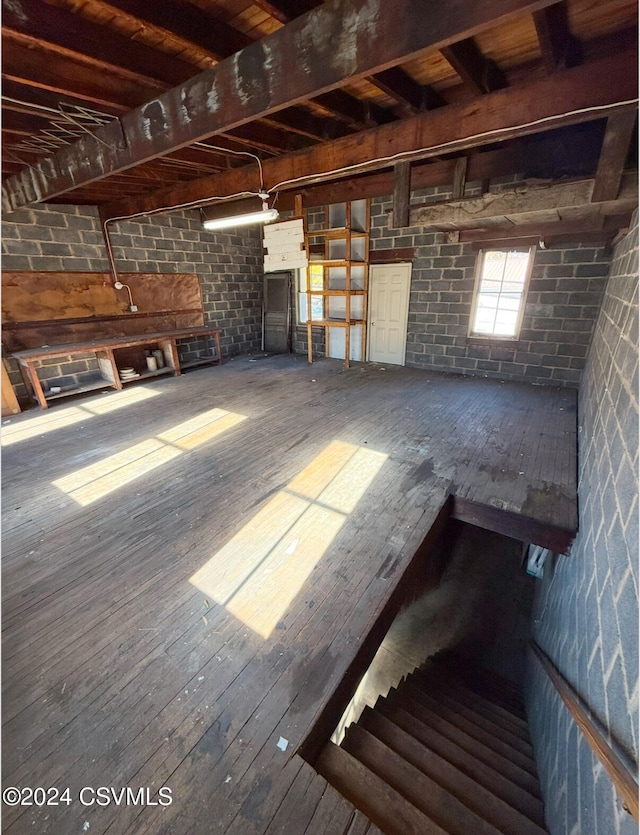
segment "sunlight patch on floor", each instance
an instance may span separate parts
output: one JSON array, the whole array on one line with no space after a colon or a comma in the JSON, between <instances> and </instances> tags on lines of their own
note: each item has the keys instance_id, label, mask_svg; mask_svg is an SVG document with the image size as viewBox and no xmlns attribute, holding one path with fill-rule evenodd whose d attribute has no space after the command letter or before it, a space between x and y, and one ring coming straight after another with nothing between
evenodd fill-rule
<instances>
[{"instance_id":1,"label":"sunlight patch on floor","mask_svg":"<svg viewBox=\"0 0 640 835\"><path fill-rule=\"evenodd\" d=\"M54 481L53 485L68 495L82 506L86 506L163 465L180 455L213 439L245 420L247 416L218 409L213 409L180 424L93 464L82 468Z\"/></svg>"},{"instance_id":2,"label":"sunlight patch on floor","mask_svg":"<svg viewBox=\"0 0 640 835\"><path fill-rule=\"evenodd\" d=\"M237 534L190 578L190 582L207 596L220 604L264 638L268 638L382 467L387 458L386 454L334 440L297 476L252 517Z\"/></svg>"},{"instance_id":3,"label":"sunlight patch on floor","mask_svg":"<svg viewBox=\"0 0 640 835\"><path fill-rule=\"evenodd\" d=\"M113 392L112 396L97 398L69 407L58 407L32 416L28 416L11 425L3 425L1 434L2 446L8 446L33 437L40 436L58 429L79 423L98 415L103 415L149 399L161 393L146 387L119 392Z\"/></svg>"}]
</instances>

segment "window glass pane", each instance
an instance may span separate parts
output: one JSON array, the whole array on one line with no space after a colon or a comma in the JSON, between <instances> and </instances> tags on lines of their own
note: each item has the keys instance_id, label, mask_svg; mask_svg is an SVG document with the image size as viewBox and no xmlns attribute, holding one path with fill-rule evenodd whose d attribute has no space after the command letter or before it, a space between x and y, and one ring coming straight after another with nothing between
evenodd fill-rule
<instances>
[{"instance_id":1,"label":"window glass pane","mask_svg":"<svg viewBox=\"0 0 640 835\"><path fill-rule=\"evenodd\" d=\"M307 321L307 314L308 296L304 293L300 293L298 297L298 310L299 322L303 323Z\"/></svg>"},{"instance_id":2,"label":"window glass pane","mask_svg":"<svg viewBox=\"0 0 640 835\"><path fill-rule=\"evenodd\" d=\"M315 265L311 264L309 267L309 285L311 290L324 290L324 269L322 265Z\"/></svg>"},{"instance_id":3,"label":"window glass pane","mask_svg":"<svg viewBox=\"0 0 640 835\"><path fill-rule=\"evenodd\" d=\"M487 251L482 254L481 272L477 288L476 305L472 333L506 336L516 336L519 315L523 301L530 255L530 251L517 251Z\"/></svg>"},{"instance_id":4,"label":"window glass pane","mask_svg":"<svg viewBox=\"0 0 640 835\"><path fill-rule=\"evenodd\" d=\"M311 296L311 320L319 320L323 319L323 296Z\"/></svg>"}]
</instances>

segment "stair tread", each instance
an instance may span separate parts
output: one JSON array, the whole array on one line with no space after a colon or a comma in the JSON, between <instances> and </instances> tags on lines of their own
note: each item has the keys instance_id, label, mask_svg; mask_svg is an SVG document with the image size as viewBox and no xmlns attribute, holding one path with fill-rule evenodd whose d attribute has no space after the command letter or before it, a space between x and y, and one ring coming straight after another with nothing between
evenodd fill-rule
<instances>
[{"instance_id":1,"label":"stair tread","mask_svg":"<svg viewBox=\"0 0 640 835\"><path fill-rule=\"evenodd\" d=\"M454 651L448 650L433 656L430 660L434 663L450 671L453 676L471 689L496 701L526 720L524 701L521 693L512 682L496 673L481 666L468 657L460 655Z\"/></svg>"},{"instance_id":2,"label":"stair tread","mask_svg":"<svg viewBox=\"0 0 640 835\"><path fill-rule=\"evenodd\" d=\"M438 665L427 662L417 671L411 675L421 681L425 681L469 700L473 700L475 709L480 710L489 718L493 717L495 721L507 723L507 727L517 734L521 735L525 741L530 741L528 721L468 687L448 671Z\"/></svg>"},{"instance_id":3,"label":"stair tread","mask_svg":"<svg viewBox=\"0 0 640 835\"><path fill-rule=\"evenodd\" d=\"M456 797L397 753L360 725L354 724L349 728L341 746L398 792L413 805L431 818L451 835L467 835L471 831L477 835L500 835L499 830L483 818L470 809Z\"/></svg>"},{"instance_id":4,"label":"stair tread","mask_svg":"<svg viewBox=\"0 0 640 835\"><path fill-rule=\"evenodd\" d=\"M478 696L471 691L445 685L432 678L426 672L421 675L412 674L405 680L428 695L433 694L435 698L442 699L463 716L511 745L522 753L533 757L533 748L527 734L525 739L522 730L511 727L497 715L489 715L481 701L482 697Z\"/></svg>"},{"instance_id":5,"label":"stair tread","mask_svg":"<svg viewBox=\"0 0 640 835\"><path fill-rule=\"evenodd\" d=\"M455 723L444 717L437 711L431 710L427 706L413 701L407 696L402 700L397 692L392 690L384 703L380 705L380 709L384 712L392 706L402 709L412 717L416 723L435 729L448 739L461 747L471 755L477 757L480 761L493 768L513 783L525 790L535 797L539 797L539 787L537 777L513 762L508 756L504 756L493 748L486 745L460 727Z\"/></svg>"},{"instance_id":6,"label":"stair tread","mask_svg":"<svg viewBox=\"0 0 640 835\"><path fill-rule=\"evenodd\" d=\"M537 777L536 765L532 753L526 753L513 745L511 741L494 729L488 730L465 712L440 699L436 699L431 695L415 687L411 682L405 681L396 689L399 696L406 696L411 699L411 703L424 704L432 710L460 728L486 746L501 754L524 770Z\"/></svg>"},{"instance_id":7,"label":"stair tread","mask_svg":"<svg viewBox=\"0 0 640 835\"><path fill-rule=\"evenodd\" d=\"M399 793L345 750L329 741L323 749L315 764L316 770L335 788L384 832L390 835L407 835L411 833L418 835L449 835L441 827L410 803Z\"/></svg>"},{"instance_id":8,"label":"stair tread","mask_svg":"<svg viewBox=\"0 0 640 835\"><path fill-rule=\"evenodd\" d=\"M374 735L395 752L437 782L471 809L499 828L506 835L540 835L545 832L542 803L532 798L496 773L484 765L478 766L464 751L433 731L428 734L429 740L417 738L380 711L367 707L358 721L359 725Z\"/></svg>"}]
</instances>

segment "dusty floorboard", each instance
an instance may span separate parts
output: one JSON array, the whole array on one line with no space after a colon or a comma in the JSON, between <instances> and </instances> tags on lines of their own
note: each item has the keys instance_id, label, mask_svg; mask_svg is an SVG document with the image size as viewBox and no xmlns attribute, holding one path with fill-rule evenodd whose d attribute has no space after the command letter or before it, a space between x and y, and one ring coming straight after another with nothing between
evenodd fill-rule
<instances>
[{"instance_id":1,"label":"dusty floorboard","mask_svg":"<svg viewBox=\"0 0 640 835\"><path fill-rule=\"evenodd\" d=\"M236 833L295 832L363 833L376 831L295 754L450 493L567 528L575 527L576 393L369 365L346 370L335 360L307 365L300 357L253 360L239 358L223 366L61 404L15 417L3 425L3 785L70 788L71 805L3 807L3 831L10 833ZM172 788L171 806L81 804L79 789L98 786ZM285 752L277 746L280 737L289 741Z\"/></svg>"}]
</instances>

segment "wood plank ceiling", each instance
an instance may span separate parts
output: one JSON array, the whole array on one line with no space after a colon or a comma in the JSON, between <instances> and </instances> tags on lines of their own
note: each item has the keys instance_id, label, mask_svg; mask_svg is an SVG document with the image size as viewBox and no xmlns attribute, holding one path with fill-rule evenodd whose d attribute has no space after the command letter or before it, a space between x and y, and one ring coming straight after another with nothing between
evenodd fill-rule
<instances>
[{"instance_id":1,"label":"wood plank ceiling","mask_svg":"<svg viewBox=\"0 0 640 835\"><path fill-rule=\"evenodd\" d=\"M303 192L307 206L358 195L391 194L394 162L410 160L412 186L451 184L466 164L466 178L484 181L515 173L542 181L595 176L590 202L600 207L596 225L623 226L629 219L629 201L616 204L623 171L636 166L634 133L637 108L637 3L633 0L446 0L332 0L162 0L3 0L3 200L5 212L40 201L99 205L103 217L118 217L256 192L260 187L259 160L270 199L287 209L295 192ZM594 211L583 213L593 227Z\"/></svg>"}]
</instances>

